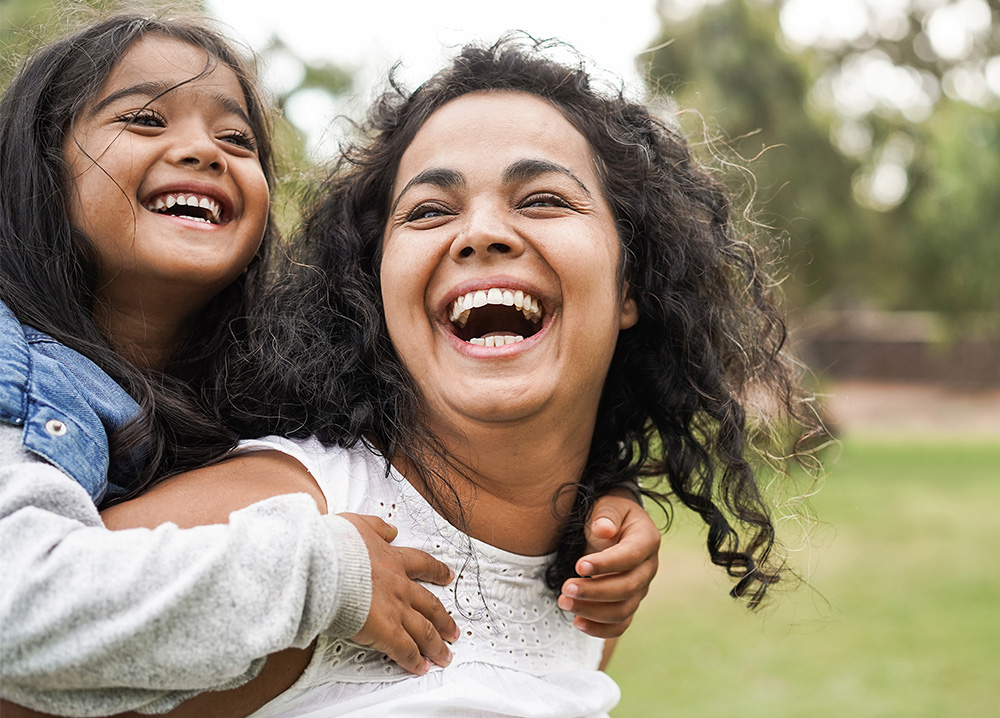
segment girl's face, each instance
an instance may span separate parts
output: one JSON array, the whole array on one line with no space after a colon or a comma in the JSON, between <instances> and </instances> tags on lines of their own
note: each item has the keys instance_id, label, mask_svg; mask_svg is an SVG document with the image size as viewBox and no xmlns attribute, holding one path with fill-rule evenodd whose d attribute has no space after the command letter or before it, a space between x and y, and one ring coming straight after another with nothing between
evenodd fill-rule
<instances>
[{"instance_id":1,"label":"girl's face","mask_svg":"<svg viewBox=\"0 0 1000 718\"><path fill-rule=\"evenodd\" d=\"M602 388L620 330L634 325L638 313L617 276L620 249L612 211L604 197L589 143L552 104L531 94L512 92L469 93L446 104L431 115L403 155L393 189L391 214L385 231L381 278L387 325L393 343L420 391L433 426L463 426L466 420L501 423L545 416L558 423L575 422L581 432L591 432Z\"/></svg>"},{"instance_id":2,"label":"girl's face","mask_svg":"<svg viewBox=\"0 0 1000 718\"><path fill-rule=\"evenodd\" d=\"M64 149L69 169L69 221L91 239L99 255L98 297L113 303L123 297L169 301L208 300L235 279L249 263L260 244L266 224L269 196L265 175L259 163L244 94L233 71L200 48L172 39L150 34L133 44L67 132Z\"/></svg>"}]
</instances>

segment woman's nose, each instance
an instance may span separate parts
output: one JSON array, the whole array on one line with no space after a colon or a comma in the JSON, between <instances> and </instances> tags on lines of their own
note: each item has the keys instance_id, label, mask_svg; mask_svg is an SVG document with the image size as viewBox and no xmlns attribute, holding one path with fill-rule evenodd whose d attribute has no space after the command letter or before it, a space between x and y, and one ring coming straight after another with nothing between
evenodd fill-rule
<instances>
[{"instance_id":1,"label":"woman's nose","mask_svg":"<svg viewBox=\"0 0 1000 718\"><path fill-rule=\"evenodd\" d=\"M452 244L451 255L456 260L472 258L485 259L501 255L518 255L524 251L524 240L510 225L501 209L493 207L470 208L467 216L467 220Z\"/></svg>"}]
</instances>

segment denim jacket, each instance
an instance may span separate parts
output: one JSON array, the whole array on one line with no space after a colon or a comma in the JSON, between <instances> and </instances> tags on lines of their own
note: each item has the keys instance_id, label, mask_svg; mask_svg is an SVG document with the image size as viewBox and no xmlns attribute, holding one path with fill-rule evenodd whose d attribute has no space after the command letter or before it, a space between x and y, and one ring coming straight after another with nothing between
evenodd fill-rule
<instances>
[{"instance_id":1,"label":"denim jacket","mask_svg":"<svg viewBox=\"0 0 1000 718\"><path fill-rule=\"evenodd\" d=\"M60 469L84 487L96 504L122 494L138 473L142 465L132 458L110 465L108 436L139 414L139 406L131 396L90 360L36 329L20 323L4 303L0 301L0 421L24 427L22 442L24 447Z\"/></svg>"}]
</instances>

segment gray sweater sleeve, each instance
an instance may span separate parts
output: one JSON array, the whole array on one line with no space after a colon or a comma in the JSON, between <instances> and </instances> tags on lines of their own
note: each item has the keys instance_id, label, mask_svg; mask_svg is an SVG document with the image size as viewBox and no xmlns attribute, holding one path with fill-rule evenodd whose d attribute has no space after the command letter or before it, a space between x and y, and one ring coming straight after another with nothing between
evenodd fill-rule
<instances>
[{"instance_id":1,"label":"gray sweater sleeve","mask_svg":"<svg viewBox=\"0 0 1000 718\"><path fill-rule=\"evenodd\" d=\"M277 496L231 514L229 524L181 530L171 523L153 530L107 531L86 491L60 471L20 447L20 429L0 423L0 697L37 710L71 716L106 715L122 711L163 712L198 692L240 686L258 673L266 655L291 646L305 647L323 630L349 638L363 626L371 598L370 566L364 542L351 524L340 517L320 515L312 499L304 495Z\"/></svg>"}]
</instances>

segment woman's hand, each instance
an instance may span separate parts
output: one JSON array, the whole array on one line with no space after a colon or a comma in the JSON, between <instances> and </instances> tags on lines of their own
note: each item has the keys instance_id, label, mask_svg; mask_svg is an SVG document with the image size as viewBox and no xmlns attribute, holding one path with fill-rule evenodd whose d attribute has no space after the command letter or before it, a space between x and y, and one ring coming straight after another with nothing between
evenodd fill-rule
<instances>
[{"instance_id":1,"label":"woman's hand","mask_svg":"<svg viewBox=\"0 0 1000 718\"><path fill-rule=\"evenodd\" d=\"M562 609L575 614L574 625L580 630L595 637L612 638L620 636L629 625L657 570L660 533L652 520L627 489L615 489L597 500L586 530L588 553L578 560L576 569L581 578L568 579L563 585L558 604Z\"/></svg>"},{"instance_id":2,"label":"woman's hand","mask_svg":"<svg viewBox=\"0 0 1000 718\"><path fill-rule=\"evenodd\" d=\"M396 534L396 529L377 517L342 513L358 530L367 545L372 570L372 598L368 617L360 632L351 639L357 643L386 654L404 669L418 675L426 673L431 662L444 667L451 662L452 654L446 642L454 642L458 636L458 627L439 600L416 581L447 585L453 578L452 571L444 564L422 551L411 548L397 548L390 545Z\"/></svg>"}]
</instances>

